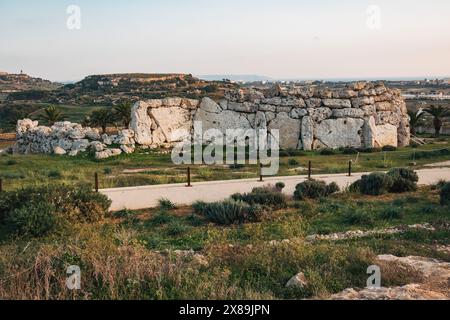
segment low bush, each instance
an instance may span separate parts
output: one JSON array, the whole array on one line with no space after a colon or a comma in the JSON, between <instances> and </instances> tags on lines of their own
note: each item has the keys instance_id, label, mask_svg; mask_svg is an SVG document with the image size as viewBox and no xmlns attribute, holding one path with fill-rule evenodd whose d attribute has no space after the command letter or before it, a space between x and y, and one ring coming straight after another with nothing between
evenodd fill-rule
<instances>
[{"instance_id":1,"label":"low bush","mask_svg":"<svg viewBox=\"0 0 450 320\"><path fill-rule=\"evenodd\" d=\"M352 154L357 154L358 152L358 150L354 148L346 147L348 148L344 148L342 152L343 152L343 154L351 155Z\"/></svg>"},{"instance_id":2,"label":"low bush","mask_svg":"<svg viewBox=\"0 0 450 320\"><path fill-rule=\"evenodd\" d=\"M21 235L36 237L44 236L57 228L57 217L55 214L55 207L48 203L41 202L37 204L26 204L13 210L6 218L6 223Z\"/></svg>"},{"instance_id":3,"label":"low bush","mask_svg":"<svg viewBox=\"0 0 450 320\"><path fill-rule=\"evenodd\" d=\"M158 201L160 210L166 211L170 211L171 210L176 209L176 205L169 200L170 199L163 198L159 200Z\"/></svg>"},{"instance_id":4,"label":"low bush","mask_svg":"<svg viewBox=\"0 0 450 320\"><path fill-rule=\"evenodd\" d=\"M382 151L390 152L395 151L397 151L397 147L389 145L384 146L382 147Z\"/></svg>"},{"instance_id":5,"label":"low bush","mask_svg":"<svg viewBox=\"0 0 450 320\"><path fill-rule=\"evenodd\" d=\"M392 220L401 219L405 216L404 215L401 208L396 207L391 207L384 210L380 213L380 218L384 220Z\"/></svg>"},{"instance_id":6,"label":"low bush","mask_svg":"<svg viewBox=\"0 0 450 320\"><path fill-rule=\"evenodd\" d=\"M49 173L47 175L48 178L61 178L62 176L61 172L57 170L51 170L53 171L49 171Z\"/></svg>"},{"instance_id":7,"label":"low bush","mask_svg":"<svg viewBox=\"0 0 450 320\"><path fill-rule=\"evenodd\" d=\"M296 166L300 164L299 163L296 159L289 159L288 161L288 165L292 166Z\"/></svg>"},{"instance_id":8,"label":"low bush","mask_svg":"<svg viewBox=\"0 0 450 320\"><path fill-rule=\"evenodd\" d=\"M167 212L163 211L162 212L158 212L150 221L151 224L156 225L164 225L170 223L174 221L174 217L168 214Z\"/></svg>"},{"instance_id":9,"label":"low bush","mask_svg":"<svg viewBox=\"0 0 450 320\"><path fill-rule=\"evenodd\" d=\"M111 169L113 168L107 167L103 169L103 173L106 175L108 175L112 174L113 170Z\"/></svg>"},{"instance_id":10,"label":"low bush","mask_svg":"<svg viewBox=\"0 0 450 320\"><path fill-rule=\"evenodd\" d=\"M363 194L368 195L380 195L388 193L393 184L392 178L384 173L380 173L376 172L369 175L363 175L361 180L357 181L351 189L358 190Z\"/></svg>"},{"instance_id":11,"label":"low bush","mask_svg":"<svg viewBox=\"0 0 450 320\"><path fill-rule=\"evenodd\" d=\"M16 191L4 192L0 194L0 223L10 223L20 233L27 228L19 228L19 224L13 221L23 221L22 215L33 208L37 208L44 209L46 216L51 210L51 214L55 219L60 218L71 223L96 222L104 218L108 212L111 202L107 197L99 193L94 192L88 187L70 187L62 185L39 187L30 187ZM38 213L33 211L34 217L39 217Z\"/></svg>"},{"instance_id":12,"label":"low bush","mask_svg":"<svg viewBox=\"0 0 450 320\"><path fill-rule=\"evenodd\" d=\"M269 207L273 209L285 208L287 205L287 197L275 186L269 185L262 187L258 188L254 188L251 193L235 194L230 197L235 201L242 201L248 204L253 205L260 205Z\"/></svg>"},{"instance_id":13,"label":"low bush","mask_svg":"<svg viewBox=\"0 0 450 320\"><path fill-rule=\"evenodd\" d=\"M303 200L306 198L315 199L328 196L334 193L339 192L339 186L334 182L328 185L323 181L319 181L310 179L312 180L307 180L297 185L294 194L294 198L297 200Z\"/></svg>"},{"instance_id":14,"label":"low bush","mask_svg":"<svg viewBox=\"0 0 450 320\"><path fill-rule=\"evenodd\" d=\"M281 182L277 182L279 183L276 183L275 187L278 192L282 192L282 191L285 187L285 183Z\"/></svg>"},{"instance_id":15,"label":"low bush","mask_svg":"<svg viewBox=\"0 0 450 320\"><path fill-rule=\"evenodd\" d=\"M413 156L412 154L412 158L418 159L422 159L433 158L437 157L450 155L450 150L448 149L439 149L441 150L422 151L416 152Z\"/></svg>"},{"instance_id":16,"label":"low bush","mask_svg":"<svg viewBox=\"0 0 450 320\"><path fill-rule=\"evenodd\" d=\"M202 214L210 221L222 225L243 224L241 223L260 221L261 215L263 210L259 206L251 205L242 201L228 200L224 201L206 204L204 208Z\"/></svg>"},{"instance_id":17,"label":"low bush","mask_svg":"<svg viewBox=\"0 0 450 320\"><path fill-rule=\"evenodd\" d=\"M450 182L448 182L441 188L440 195L440 201L442 205L450 205Z\"/></svg>"},{"instance_id":18,"label":"low bush","mask_svg":"<svg viewBox=\"0 0 450 320\"><path fill-rule=\"evenodd\" d=\"M417 190L417 183L419 178L416 172L410 169L406 168L394 168L386 174L392 178L392 184L389 191L393 193L398 193L409 192Z\"/></svg>"},{"instance_id":19,"label":"low bush","mask_svg":"<svg viewBox=\"0 0 450 320\"><path fill-rule=\"evenodd\" d=\"M324 149L320 151L320 154L323 155L335 155L337 152L335 150L331 149Z\"/></svg>"},{"instance_id":20,"label":"low bush","mask_svg":"<svg viewBox=\"0 0 450 320\"><path fill-rule=\"evenodd\" d=\"M361 153L374 153L382 151L381 148L358 148L357 151Z\"/></svg>"},{"instance_id":21,"label":"low bush","mask_svg":"<svg viewBox=\"0 0 450 320\"><path fill-rule=\"evenodd\" d=\"M357 210L351 209L353 210L346 211L343 215L343 219L344 223L351 225L362 225L371 226L373 225L375 220L373 216L368 212L364 210Z\"/></svg>"}]
</instances>

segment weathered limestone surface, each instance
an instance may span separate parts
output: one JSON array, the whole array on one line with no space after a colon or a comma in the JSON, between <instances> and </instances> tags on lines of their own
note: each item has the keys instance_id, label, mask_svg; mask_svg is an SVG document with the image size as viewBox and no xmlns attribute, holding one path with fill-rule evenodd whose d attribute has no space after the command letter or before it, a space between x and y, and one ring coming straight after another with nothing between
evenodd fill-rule
<instances>
[{"instance_id":1,"label":"weathered limestone surface","mask_svg":"<svg viewBox=\"0 0 450 320\"><path fill-rule=\"evenodd\" d=\"M202 123L202 130L217 129L224 133L229 129L253 129L279 130L281 148L302 148L307 150L325 148L354 147L382 147L386 145L399 146L408 145L410 140L409 123L405 103L399 91L387 88L381 83L370 83L363 82L351 84L344 88L334 89L319 87L286 87L276 86L269 90L243 89L227 92L222 100L217 103L206 97L200 102L190 101L190 109L183 106L183 99L173 98L171 104L164 100L153 100L137 103L134 109L132 129L137 133L136 143L152 146L169 145L175 141L168 138L175 129L184 129L192 132L194 121ZM147 112L143 111L143 106L147 106Z\"/></svg>"},{"instance_id":2,"label":"weathered limestone surface","mask_svg":"<svg viewBox=\"0 0 450 320\"><path fill-rule=\"evenodd\" d=\"M39 126L38 122L27 119L19 121L17 128L17 142L13 152L22 153L49 153L74 155L93 149L99 159L122 153L133 153L137 145L148 147L170 147L194 132L194 123L201 126L203 133L212 128L225 134L228 129L239 129L243 131L251 129L259 129L266 130L270 139L272 130L279 130L281 148L286 149L302 148L308 150L325 148L403 146L408 145L410 140L410 127L405 103L399 90L386 88L382 83L357 82L344 87L335 89L313 86L300 86L282 87L278 85L266 90L247 88L226 92L223 98L218 103L207 97L201 101L182 98L157 99L137 102L132 109L132 118L130 129L113 136L101 135L98 130L67 122L56 123L52 128ZM112 149L111 145L121 145L116 149Z\"/></svg>"}]
</instances>

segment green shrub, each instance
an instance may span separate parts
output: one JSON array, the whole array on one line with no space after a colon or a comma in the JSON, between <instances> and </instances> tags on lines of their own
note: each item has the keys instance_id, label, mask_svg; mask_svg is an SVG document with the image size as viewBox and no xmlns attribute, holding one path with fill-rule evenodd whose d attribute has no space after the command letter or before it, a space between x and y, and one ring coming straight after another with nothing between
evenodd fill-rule
<instances>
[{"instance_id":1,"label":"green shrub","mask_svg":"<svg viewBox=\"0 0 450 320\"><path fill-rule=\"evenodd\" d=\"M392 178L392 184L390 188L388 192L397 193L409 192L417 190L417 183L419 178L416 172L410 169L406 168L394 168L387 173L388 176Z\"/></svg>"},{"instance_id":2,"label":"green shrub","mask_svg":"<svg viewBox=\"0 0 450 320\"><path fill-rule=\"evenodd\" d=\"M54 170L50 171L47 175L48 178L61 178L62 176L61 172L57 170Z\"/></svg>"},{"instance_id":3,"label":"green shrub","mask_svg":"<svg viewBox=\"0 0 450 320\"><path fill-rule=\"evenodd\" d=\"M105 175L109 175L112 174L113 170L111 169L113 168L107 167L103 169L103 171Z\"/></svg>"},{"instance_id":4,"label":"green shrub","mask_svg":"<svg viewBox=\"0 0 450 320\"><path fill-rule=\"evenodd\" d=\"M203 215L210 221L221 225L225 225L240 224L247 222L259 221L261 216L262 210L259 206L252 206L247 203L240 201L230 200L226 200L221 202L210 203L206 205L203 211Z\"/></svg>"},{"instance_id":5,"label":"green shrub","mask_svg":"<svg viewBox=\"0 0 450 320\"><path fill-rule=\"evenodd\" d=\"M160 210L167 211L165 210L169 211L175 209L176 209L176 205L169 200L170 199L163 198L159 200L158 201Z\"/></svg>"},{"instance_id":6,"label":"green shrub","mask_svg":"<svg viewBox=\"0 0 450 320\"><path fill-rule=\"evenodd\" d=\"M323 181L319 181L311 179L312 180L307 180L297 185L294 194L294 198L297 200L302 200L306 198L315 199L328 196L334 193L339 192L339 186L334 182L328 185Z\"/></svg>"},{"instance_id":7,"label":"green shrub","mask_svg":"<svg viewBox=\"0 0 450 320\"><path fill-rule=\"evenodd\" d=\"M208 204L206 202L202 201L197 201L193 203L192 206L193 209L196 214L203 215Z\"/></svg>"},{"instance_id":8,"label":"green shrub","mask_svg":"<svg viewBox=\"0 0 450 320\"><path fill-rule=\"evenodd\" d=\"M135 215L136 214L132 211L127 209L122 209L122 210L115 212L114 212L113 216L116 218L127 218Z\"/></svg>"},{"instance_id":9,"label":"green shrub","mask_svg":"<svg viewBox=\"0 0 450 320\"><path fill-rule=\"evenodd\" d=\"M158 213L150 220L151 224L156 225L164 225L170 223L174 220L174 217L168 214L167 212L163 211Z\"/></svg>"},{"instance_id":10,"label":"green shrub","mask_svg":"<svg viewBox=\"0 0 450 320\"><path fill-rule=\"evenodd\" d=\"M336 151L332 149L324 149L320 151L320 154L323 155L335 155L336 153Z\"/></svg>"},{"instance_id":11,"label":"green shrub","mask_svg":"<svg viewBox=\"0 0 450 320\"><path fill-rule=\"evenodd\" d=\"M254 188L251 193L247 193L241 194L238 193L231 196L234 201L242 201L248 204L253 205L260 205L269 207L274 208L285 208L287 205L287 200L286 196L282 193L275 187L270 185L264 187L258 188Z\"/></svg>"},{"instance_id":12,"label":"green shrub","mask_svg":"<svg viewBox=\"0 0 450 320\"><path fill-rule=\"evenodd\" d=\"M351 209L353 210L346 211L343 215L343 219L344 223L351 225L364 225L371 226L373 225L375 220L373 216L369 213L367 211L361 210L357 210Z\"/></svg>"},{"instance_id":13,"label":"green shrub","mask_svg":"<svg viewBox=\"0 0 450 320\"><path fill-rule=\"evenodd\" d=\"M363 153L374 153L379 152L382 150L379 148L358 148L357 151Z\"/></svg>"},{"instance_id":14,"label":"green shrub","mask_svg":"<svg viewBox=\"0 0 450 320\"><path fill-rule=\"evenodd\" d=\"M292 166L296 166L300 164L299 163L296 159L289 159L288 161L288 165Z\"/></svg>"},{"instance_id":15,"label":"green shrub","mask_svg":"<svg viewBox=\"0 0 450 320\"><path fill-rule=\"evenodd\" d=\"M382 151L390 152L398 150L397 149L397 147L389 145L384 146L382 147Z\"/></svg>"},{"instance_id":16,"label":"green shrub","mask_svg":"<svg viewBox=\"0 0 450 320\"><path fill-rule=\"evenodd\" d=\"M432 158L450 155L450 150L448 149L443 149L439 150L423 151L416 152L416 153L411 156L414 157L416 158L414 159L423 159Z\"/></svg>"},{"instance_id":17,"label":"green shrub","mask_svg":"<svg viewBox=\"0 0 450 320\"><path fill-rule=\"evenodd\" d=\"M359 190L362 194L369 195L380 195L388 193L393 184L392 178L384 173L380 173L376 172L369 175L364 175L361 180L357 181L352 188Z\"/></svg>"},{"instance_id":18,"label":"green shrub","mask_svg":"<svg viewBox=\"0 0 450 320\"><path fill-rule=\"evenodd\" d=\"M441 188L440 197L440 201L442 205L450 205L450 182L448 182Z\"/></svg>"},{"instance_id":19,"label":"green shrub","mask_svg":"<svg viewBox=\"0 0 450 320\"><path fill-rule=\"evenodd\" d=\"M188 228L188 227L184 225L179 222L173 221L168 225L166 230L166 234L170 236L178 236L183 234L187 232Z\"/></svg>"},{"instance_id":20,"label":"green shrub","mask_svg":"<svg viewBox=\"0 0 450 320\"><path fill-rule=\"evenodd\" d=\"M437 183L431 186L431 189L434 190L441 190L443 186L444 187L447 182L446 180L440 179Z\"/></svg>"},{"instance_id":21,"label":"green shrub","mask_svg":"<svg viewBox=\"0 0 450 320\"><path fill-rule=\"evenodd\" d=\"M59 214L64 219L72 223L87 222L97 222L104 218L108 212L111 202L107 197L99 193L94 192L89 187L83 186L79 187L75 186L71 187L61 185L38 187L30 187L18 190L0 193L0 223L16 209L28 206L37 206L43 203L55 207L54 214Z\"/></svg>"},{"instance_id":22,"label":"green shrub","mask_svg":"<svg viewBox=\"0 0 450 320\"><path fill-rule=\"evenodd\" d=\"M358 152L358 150L354 148L348 147L343 149L343 154L351 155L352 154L357 154Z\"/></svg>"},{"instance_id":23,"label":"green shrub","mask_svg":"<svg viewBox=\"0 0 450 320\"><path fill-rule=\"evenodd\" d=\"M18 163L17 161L13 159L8 159L10 160L7 160L5 164L8 166L12 166L17 164Z\"/></svg>"},{"instance_id":24,"label":"green shrub","mask_svg":"<svg viewBox=\"0 0 450 320\"><path fill-rule=\"evenodd\" d=\"M285 183L281 182L277 182L279 183L276 183L275 187L277 191L282 192L282 191L285 187Z\"/></svg>"},{"instance_id":25,"label":"green shrub","mask_svg":"<svg viewBox=\"0 0 450 320\"><path fill-rule=\"evenodd\" d=\"M384 210L380 213L380 218L384 220L390 220L401 219L405 216L404 215L401 208L396 207L391 207Z\"/></svg>"},{"instance_id":26,"label":"green shrub","mask_svg":"<svg viewBox=\"0 0 450 320\"><path fill-rule=\"evenodd\" d=\"M55 207L49 203L42 202L35 204L26 204L13 210L7 217L6 222L9 225L20 235L24 235L36 237L45 236L56 228L57 224L57 217L55 213Z\"/></svg>"}]
</instances>

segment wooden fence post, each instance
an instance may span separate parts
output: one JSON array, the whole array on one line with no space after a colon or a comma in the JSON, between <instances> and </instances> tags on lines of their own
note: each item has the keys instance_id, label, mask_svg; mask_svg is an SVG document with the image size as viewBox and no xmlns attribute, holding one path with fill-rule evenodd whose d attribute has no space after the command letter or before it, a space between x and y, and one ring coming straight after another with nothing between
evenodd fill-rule
<instances>
[{"instance_id":1,"label":"wooden fence post","mask_svg":"<svg viewBox=\"0 0 450 320\"><path fill-rule=\"evenodd\" d=\"M348 172L348 176L351 177L352 175L352 160L350 160L349 163Z\"/></svg>"},{"instance_id":2,"label":"wooden fence post","mask_svg":"<svg viewBox=\"0 0 450 320\"><path fill-rule=\"evenodd\" d=\"M187 186L185 187L192 187L191 182L191 169L189 166L187 169Z\"/></svg>"},{"instance_id":3,"label":"wooden fence post","mask_svg":"<svg viewBox=\"0 0 450 320\"><path fill-rule=\"evenodd\" d=\"M312 161L309 161L308 166L308 179L311 180L312 174Z\"/></svg>"},{"instance_id":4,"label":"wooden fence post","mask_svg":"<svg viewBox=\"0 0 450 320\"><path fill-rule=\"evenodd\" d=\"M95 192L99 193L97 192L99 192L99 187L98 174L96 171L94 176L95 180Z\"/></svg>"}]
</instances>

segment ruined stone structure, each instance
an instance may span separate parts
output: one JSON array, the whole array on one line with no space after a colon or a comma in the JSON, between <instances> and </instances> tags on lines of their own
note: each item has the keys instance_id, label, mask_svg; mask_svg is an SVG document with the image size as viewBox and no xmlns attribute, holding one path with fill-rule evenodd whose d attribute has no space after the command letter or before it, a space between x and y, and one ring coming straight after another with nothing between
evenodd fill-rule
<instances>
[{"instance_id":1,"label":"ruined stone structure","mask_svg":"<svg viewBox=\"0 0 450 320\"><path fill-rule=\"evenodd\" d=\"M174 134L181 131L193 133L194 122L201 122L203 132L212 129L217 129L224 133L229 129L253 129L266 130L270 139L272 130L279 130L280 149L301 149L308 150L345 147L362 148L377 148L385 146L407 146L410 141L409 119L407 115L406 105L399 91L387 88L381 83L354 83L344 88L332 89L317 87L298 87L282 88L278 86L268 90L242 89L227 92L222 100L216 102L208 98L197 100L181 98L169 98L136 102L132 110L132 120L130 129L124 130L113 136L100 135L98 130L67 122L56 123L52 128L40 126L37 122L26 119L18 122L17 129L17 142L12 151L18 153L49 153L74 155L92 149L100 159L120 154L134 152L136 145L144 147L169 147L184 140L186 136Z\"/></svg>"},{"instance_id":2,"label":"ruined stone structure","mask_svg":"<svg viewBox=\"0 0 450 320\"><path fill-rule=\"evenodd\" d=\"M154 147L172 145L185 137L173 137L173 132L182 129L192 132L194 120L202 122L204 131L213 128L224 132L228 129L266 129L270 135L271 130L278 129L280 134L280 148L285 149L302 149L309 150L327 148L352 147L357 148L371 148L387 146L407 146L410 140L409 119L407 115L406 105L399 91L387 88L381 83L354 83L344 88L334 89L315 87L300 87L282 88L278 86L269 90L243 89L227 92L224 98L217 103L207 97L201 101L178 98L142 101L135 104L133 109L131 129L135 132L135 140L138 144Z\"/></svg>"}]
</instances>

